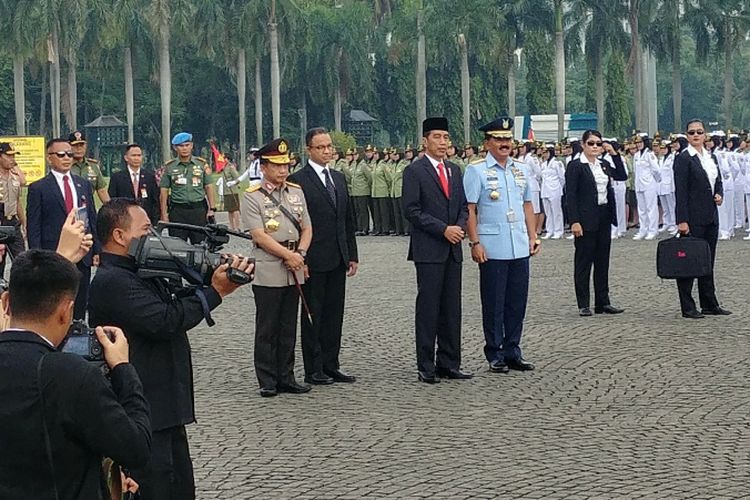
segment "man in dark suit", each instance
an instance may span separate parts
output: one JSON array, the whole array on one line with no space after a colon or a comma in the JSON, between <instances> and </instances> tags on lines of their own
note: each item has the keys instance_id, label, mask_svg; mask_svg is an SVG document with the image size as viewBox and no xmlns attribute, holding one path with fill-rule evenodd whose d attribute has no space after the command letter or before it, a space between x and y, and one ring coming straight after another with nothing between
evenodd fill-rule
<instances>
[{"instance_id":1,"label":"man in dark suit","mask_svg":"<svg viewBox=\"0 0 750 500\"><path fill-rule=\"evenodd\" d=\"M110 498L102 489L102 459L105 455L124 467L138 467L148 460L151 440L149 410L139 378L129 360L127 342L121 329L107 327L110 337L100 327L95 333L103 348L105 360L110 369L110 382L106 380L97 364L88 362L78 355L57 351L57 347L64 341L71 323L74 299L80 275L72 263L56 253L48 250L30 250L18 256L12 268L9 291L2 294L2 307L10 310L10 329L0 333L0 392L3 408L0 415L0 498L11 500L32 499L51 499Z\"/></svg>"},{"instance_id":2,"label":"man in dark suit","mask_svg":"<svg viewBox=\"0 0 750 500\"><path fill-rule=\"evenodd\" d=\"M341 370L339 360L345 299L346 278L354 276L357 272L358 262L354 215L348 192L344 175L328 167L333 151L332 139L325 128L313 128L306 133L306 144L309 160L306 166L291 176L288 180L302 186L313 228L311 247L303 253L310 276L303 288L312 318L312 324L303 309L301 316L301 335L305 372L305 382L315 384L329 384L333 382L355 382L355 378Z\"/></svg>"},{"instance_id":3,"label":"man in dark suit","mask_svg":"<svg viewBox=\"0 0 750 500\"><path fill-rule=\"evenodd\" d=\"M711 153L704 148L705 126L701 120L691 120L687 126L687 134L689 145L674 161L674 171L676 207L676 218L679 234L688 235L706 240L709 244L713 268L715 258L719 227L719 223L717 206L722 203L723 190L722 179L716 159ZM693 278L676 279L679 294L682 316L691 319L698 319L708 315L727 315L732 313L721 307L716 297L713 272L710 275L698 278L699 299L702 311L698 311L692 295Z\"/></svg>"},{"instance_id":4,"label":"man in dark suit","mask_svg":"<svg viewBox=\"0 0 750 500\"><path fill-rule=\"evenodd\" d=\"M91 266L98 263L99 244L96 234L96 215L95 204L90 183L86 180L70 173L73 160L73 153L70 145L66 139L53 139L46 144L47 160L50 170L48 175L30 185L28 191L27 205L28 237L29 248L39 248L53 250L57 248L62 227L71 210L85 208L82 218L86 226L86 232L94 235L94 245L91 252L80 261L77 266L82 275L75 304L74 319L84 319L86 312L91 271Z\"/></svg>"},{"instance_id":5,"label":"man in dark suit","mask_svg":"<svg viewBox=\"0 0 750 500\"><path fill-rule=\"evenodd\" d=\"M464 238L468 217L468 209L459 166L445 161L449 139L447 118L427 118L423 123L424 157L414 162L404 170L402 201L404 212L411 225L408 259L415 262L418 292L416 300L415 325L418 374L419 380L426 383L438 383L441 377L455 379L467 379L473 376L460 370L461 356L461 293L462 255L461 242ZM437 338L437 359L434 353Z\"/></svg>"},{"instance_id":6,"label":"man in dark suit","mask_svg":"<svg viewBox=\"0 0 750 500\"><path fill-rule=\"evenodd\" d=\"M111 198L117 197L135 199L144 209L148 215L152 225L156 225L160 217L160 190L153 173L142 169L143 155L142 149L139 145L134 143L127 146L123 157L128 167L111 175L108 191Z\"/></svg>"}]
</instances>

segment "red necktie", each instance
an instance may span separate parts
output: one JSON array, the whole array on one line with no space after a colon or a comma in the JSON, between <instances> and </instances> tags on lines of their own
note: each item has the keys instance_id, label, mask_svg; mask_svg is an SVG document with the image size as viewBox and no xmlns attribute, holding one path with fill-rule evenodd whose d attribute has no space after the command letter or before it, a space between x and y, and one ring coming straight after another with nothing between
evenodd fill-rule
<instances>
[{"instance_id":1,"label":"red necktie","mask_svg":"<svg viewBox=\"0 0 750 500\"><path fill-rule=\"evenodd\" d=\"M132 177L132 185L134 193L135 199L138 199L138 174L136 173L131 173Z\"/></svg>"},{"instance_id":2,"label":"red necktie","mask_svg":"<svg viewBox=\"0 0 750 500\"><path fill-rule=\"evenodd\" d=\"M64 186L64 200L67 213L70 213L74 206L72 191L69 182L70 180L68 175L63 176Z\"/></svg>"},{"instance_id":3,"label":"red necktie","mask_svg":"<svg viewBox=\"0 0 750 500\"><path fill-rule=\"evenodd\" d=\"M438 163L439 178L441 186L446 198L449 198L450 195L449 190L449 186L445 168L443 162Z\"/></svg>"}]
</instances>

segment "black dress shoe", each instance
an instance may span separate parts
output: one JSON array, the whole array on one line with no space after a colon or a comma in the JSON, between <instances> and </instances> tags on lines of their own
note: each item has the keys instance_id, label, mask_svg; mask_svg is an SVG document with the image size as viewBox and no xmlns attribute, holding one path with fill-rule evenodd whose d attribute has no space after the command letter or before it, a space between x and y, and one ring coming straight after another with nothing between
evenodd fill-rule
<instances>
[{"instance_id":1,"label":"black dress shoe","mask_svg":"<svg viewBox=\"0 0 750 500\"><path fill-rule=\"evenodd\" d=\"M683 311L682 316L685 318L694 319L698 319L706 317L700 312L696 310Z\"/></svg>"},{"instance_id":2,"label":"black dress shoe","mask_svg":"<svg viewBox=\"0 0 750 500\"><path fill-rule=\"evenodd\" d=\"M304 381L309 384L318 385L328 385L334 383L334 379L322 372L317 372L310 375L305 375Z\"/></svg>"},{"instance_id":3,"label":"black dress shoe","mask_svg":"<svg viewBox=\"0 0 750 500\"><path fill-rule=\"evenodd\" d=\"M334 382L343 383L352 383L356 382L356 377L349 375L342 371L338 369L334 370L324 370L324 374L331 378Z\"/></svg>"},{"instance_id":4,"label":"black dress shoe","mask_svg":"<svg viewBox=\"0 0 750 500\"><path fill-rule=\"evenodd\" d=\"M439 377L443 378L461 380L469 379L473 378L473 374L468 372L464 372L459 369L455 369L437 368L436 372Z\"/></svg>"},{"instance_id":5,"label":"black dress shoe","mask_svg":"<svg viewBox=\"0 0 750 500\"><path fill-rule=\"evenodd\" d=\"M590 308L588 307L583 307L585 308L580 308L579 313L580 316L592 316L592 312Z\"/></svg>"},{"instance_id":6,"label":"black dress shoe","mask_svg":"<svg viewBox=\"0 0 750 500\"><path fill-rule=\"evenodd\" d=\"M277 396L278 392L275 388L261 388L259 392L261 397L272 397Z\"/></svg>"},{"instance_id":7,"label":"black dress shoe","mask_svg":"<svg viewBox=\"0 0 750 500\"><path fill-rule=\"evenodd\" d=\"M606 305L599 307L595 307L595 313L598 314L616 314L623 313L624 309L617 308L611 305Z\"/></svg>"},{"instance_id":8,"label":"black dress shoe","mask_svg":"<svg viewBox=\"0 0 750 500\"><path fill-rule=\"evenodd\" d=\"M356 231L355 234L355 236L365 236L366 234L365 232L361 231Z\"/></svg>"},{"instance_id":9,"label":"black dress shoe","mask_svg":"<svg viewBox=\"0 0 750 500\"><path fill-rule=\"evenodd\" d=\"M431 384L435 384L440 382L440 380L435 373L431 373L420 371L418 371L418 380L425 383Z\"/></svg>"},{"instance_id":10,"label":"black dress shoe","mask_svg":"<svg viewBox=\"0 0 750 500\"><path fill-rule=\"evenodd\" d=\"M509 368L507 364L506 364L504 360L493 361L489 366L489 370L494 373L509 373Z\"/></svg>"},{"instance_id":11,"label":"black dress shoe","mask_svg":"<svg viewBox=\"0 0 750 500\"><path fill-rule=\"evenodd\" d=\"M507 366L512 370L521 371L531 371L535 369L535 366L531 363L521 358L517 360L510 360L506 361Z\"/></svg>"},{"instance_id":12,"label":"black dress shoe","mask_svg":"<svg viewBox=\"0 0 750 500\"><path fill-rule=\"evenodd\" d=\"M282 393L301 394L309 392L312 388L308 385L304 385L300 384L295 381L291 381L293 382L283 384L279 384L278 388L278 392Z\"/></svg>"},{"instance_id":13,"label":"black dress shoe","mask_svg":"<svg viewBox=\"0 0 750 500\"><path fill-rule=\"evenodd\" d=\"M710 309L704 309L701 311L703 315L731 315L732 313L731 311L724 309L719 306L719 307L714 308Z\"/></svg>"}]
</instances>

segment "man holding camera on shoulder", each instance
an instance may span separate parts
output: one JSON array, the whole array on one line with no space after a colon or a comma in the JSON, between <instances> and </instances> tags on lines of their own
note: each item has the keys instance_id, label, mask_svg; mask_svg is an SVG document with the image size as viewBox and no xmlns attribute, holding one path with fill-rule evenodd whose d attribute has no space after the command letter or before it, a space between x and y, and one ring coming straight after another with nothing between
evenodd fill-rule
<instances>
[{"instance_id":1,"label":"man holding camera on shoulder","mask_svg":"<svg viewBox=\"0 0 750 500\"><path fill-rule=\"evenodd\" d=\"M139 276L136 260L127 253L131 243L149 234L151 225L148 215L134 199L117 198L103 206L98 213L97 226L103 247L101 266L92 283L89 313L92 326L109 323L123 329L131 345L133 363L143 382L145 395L152 409L153 448L149 463L146 467L130 470L139 485L142 500L195 499L195 487L185 425L195 421L192 367L187 331L198 325L206 316L206 310L213 310L222 302L222 298L236 290L240 285L231 281L227 274L230 264L222 264L213 273L210 286L202 290L202 296L193 288L177 288L164 278L143 278ZM247 258L232 258L232 267L251 275L253 266Z\"/></svg>"},{"instance_id":2,"label":"man holding camera on shoulder","mask_svg":"<svg viewBox=\"0 0 750 500\"><path fill-rule=\"evenodd\" d=\"M101 465L104 455L126 467L142 467L149 458L151 439L148 407L138 375L129 361L128 343L121 329L111 327L97 328L95 334L103 349L104 359L111 370L109 383L97 365L73 354L58 352L57 348L67 336L73 317L74 303L81 275L70 260L50 250L29 250L17 258L11 270L9 289L2 297L3 308L10 311L10 328L0 334L0 398L3 402L0 414L0 498L7 500L105 498Z\"/></svg>"}]
</instances>

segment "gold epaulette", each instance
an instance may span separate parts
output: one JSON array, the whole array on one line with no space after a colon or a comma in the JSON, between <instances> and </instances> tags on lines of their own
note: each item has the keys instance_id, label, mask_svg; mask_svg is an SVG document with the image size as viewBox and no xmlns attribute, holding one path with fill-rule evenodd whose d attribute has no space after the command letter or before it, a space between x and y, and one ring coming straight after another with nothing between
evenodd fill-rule
<instances>
[{"instance_id":1,"label":"gold epaulette","mask_svg":"<svg viewBox=\"0 0 750 500\"><path fill-rule=\"evenodd\" d=\"M482 158L478 158L469 162L469 165L473 165L486 162L484 161L486 160Z\"/></svg>"},{"instance_id":2,"label":"gold epaulette","mask_svg":"<svg viewBox=\"0 0 750 500\"><path fill-rule=\"evenodd\" d=\"M93 158L87 158L86 160L89 162L97 164L99 163L98 160L97 160Z\"/></svg>"},{"instance_id":3,"label":"gold epaulette","mask_svg":"<svg viewBox=\"0 0 750 500\"><path fill-rule=\"evenodd\" d=\"M164 163L165 166L173 164L177 162L178 162L178 158L173 158Z\"/></svg>"},{"instance_id":4,"label":"gold epaulette","mask_svg":"<svg viewBox=\"0 0 750 500\"><path fill-rule=\"evenodd\" d=\"M288 181L286 182L287 186L289 186L297 188L302 189L300 185L295 183L289 182Z\"/></svg>"},{"instance_id":5,"label":"gold epaulette","mask_svg":"<svg viewBox=\"0 0 750 500\"><path fill-rule=\"evenodd\" d=\"M202 162L207 164L208 162L205 158L197 156L194 157Z\"/></svg>"},{"instance_id":6,"label":"gold epaulette","mask_svg":"<svg viewBox=\"0 0 750 500\"><path fill-rule=\"evenodd\" d=\"M252 193L259 190L261 188L261 184L260 183L256 183L251 185L245 190L245 192L250 193Z\"/></svg>"}]
</instances>

